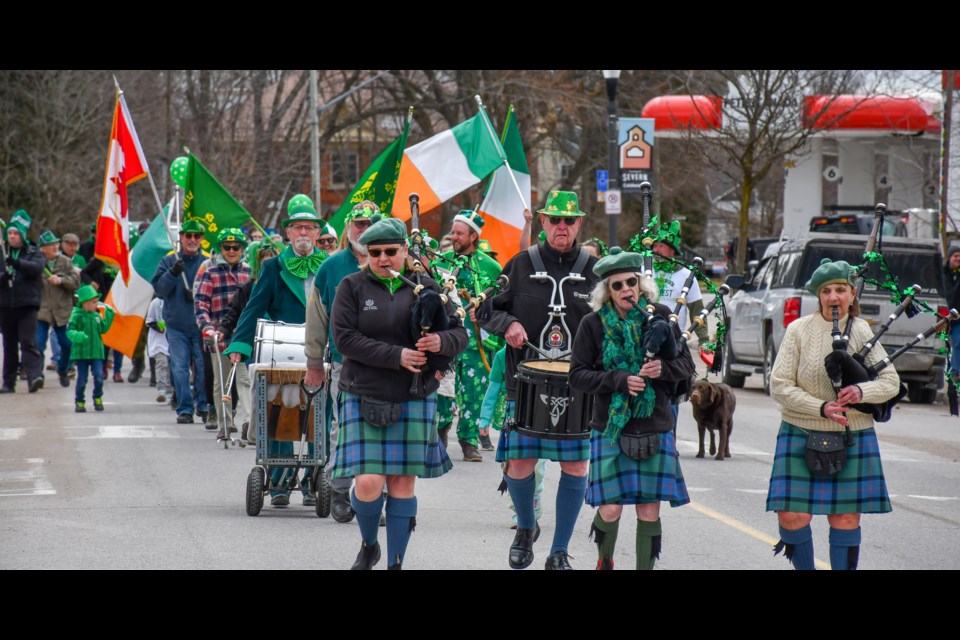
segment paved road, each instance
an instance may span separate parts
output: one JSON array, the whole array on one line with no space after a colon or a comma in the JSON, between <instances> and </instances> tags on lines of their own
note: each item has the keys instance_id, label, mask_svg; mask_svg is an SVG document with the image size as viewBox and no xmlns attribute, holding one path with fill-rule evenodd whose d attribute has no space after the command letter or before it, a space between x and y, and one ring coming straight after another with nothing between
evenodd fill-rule
<instances>
[{"instance_id":1,"label":"paved road","mask_svg":"<svg viewBox=\"0 0 960 640\"><path fill-rule=\"evenodd\" d=\"M223 451L201 425L176 425L173 411L154 401L155 393L144 380L136 384L106 382L105 413L73 414L71 389L59 388L53 378L53 388L0 397L0 568L348 568L359 546L358 526L315 517L314 510L296 504L283 510L266 507L258 518L244 513L245 478L254 463L254 449ZM770 552L777 536L775 516L763 510L779 415L774 403L761 392L758 380L748 379L746 388L739 391L731 460L694 459L697 435L688 404L681 408L679 434L681 461L693 501L692 505L663 511L664 545L658 569L788 569L786 561ZM861 569L960 569L960 551L955 544L960 524L960 420L948 417L945 405L903 405L896 410L894 419L879 429L885 469L894 507L893 514L865 517ZM512 538L506 501L496 490L501 475L491 453L484 453L484 463L461 463L457 444L451 445L455 469L441 479L418 482L418 527L411 540L405 568L507 569L506 556ZM583 508L570 549L576 569L595 566L595 546L586 538L594 510ZM548 468L543 536L536 546L535 568L542 567L553 533L553 505L559 469L555 464ZM616 558L619 570L634 567L633 523L625 516ZM817 559L828 559L826 519L814 520Z\"/></svg>"}]
</instances>

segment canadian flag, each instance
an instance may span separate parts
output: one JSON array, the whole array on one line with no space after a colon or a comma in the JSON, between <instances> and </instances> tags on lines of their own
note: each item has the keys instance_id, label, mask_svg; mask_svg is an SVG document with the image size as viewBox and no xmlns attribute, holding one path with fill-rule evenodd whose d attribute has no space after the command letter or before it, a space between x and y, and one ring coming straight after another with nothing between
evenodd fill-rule
<instances>
[{"instance_id":1,"label":"canadian flag","mask_svg":"<svg viewBox=\"0 0 960 640\"><path fill-rule=\"evenodd\" d=\"M129 283L130 273L127 186L147 176L149 171L145 157L122 93L118 93L109 146L102 201L99 214L95 242L95 257L119 268L124 283Z\"/></svg>"}]
</instances>

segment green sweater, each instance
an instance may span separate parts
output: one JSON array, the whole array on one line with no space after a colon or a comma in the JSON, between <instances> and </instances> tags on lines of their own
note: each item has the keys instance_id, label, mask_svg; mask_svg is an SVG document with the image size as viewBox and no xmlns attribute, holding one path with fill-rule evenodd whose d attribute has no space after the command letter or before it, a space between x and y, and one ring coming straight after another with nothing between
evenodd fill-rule
<instances>
[{"instance_id":1,"label":"green sweater","mask_svg":"<svg viewBox=\"0 0 960 640\"><path fill-rule=\"evenodd\" d=\"M115 314L112 309L106 307L104 317L100 316L99 312L84 311L81 307L75 307L71 315L68 326L67 337L72 341L71 361L84 360L103 360L105 356L103 343L101 335L109 330Z\"/></svg>"}]
</instances>

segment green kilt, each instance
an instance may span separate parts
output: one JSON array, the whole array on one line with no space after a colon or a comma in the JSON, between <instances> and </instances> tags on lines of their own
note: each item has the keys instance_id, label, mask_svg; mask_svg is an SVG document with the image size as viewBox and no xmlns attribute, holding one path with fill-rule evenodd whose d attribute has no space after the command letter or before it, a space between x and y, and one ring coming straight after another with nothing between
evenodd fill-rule
<instances>
[{"instance_id":1,"label":"green kilt","mask_svg":"<svg viewBox=\"0 0 960 640\"><path fill-rule=\"evenodd\" d=\"M805 463L805 452L808 432L784 421L778 435L766 506L766 511L785 511L814 514L885 513L892 510L885 482L875 430L871 428L853 432L854 446L847 448L847 460L843 469L837 476L830 478L812 476Z\"/></svg>"},{"instance_id":2,"label":"green kilt","mask_svg":"<svg viewBox=\"0 0 960 640\"><path fill-rule=\"evenodd\" d=\"M340 425L337 446L333 456L331 478L350 477L362 474L393 475L410 475L426 478L439 477L451 469L453 465L439 440L434 423L436 408L436 394L422 400L411 400L403 403L401 415L397 422L387 427L376 427L362 419L359 395L347 392L341 392L339 409Z\"/></svg>"},{"instance_id":3,"label":"green kilt","mask_svg":"<svg viewBox=\"0 0 960 640\"><path fill-rule=\"evenodd\" d=\"M623 453L619 445L610 443L603 432L593 431L591 439L591 457L588 488L585 500L591 507L607 504L627 505L669 501L672 507L688 504L690 500L680 466L675 437L672 431L659 434L659 452L644 461L634 460Z\"/></svg>"}]
</instances>

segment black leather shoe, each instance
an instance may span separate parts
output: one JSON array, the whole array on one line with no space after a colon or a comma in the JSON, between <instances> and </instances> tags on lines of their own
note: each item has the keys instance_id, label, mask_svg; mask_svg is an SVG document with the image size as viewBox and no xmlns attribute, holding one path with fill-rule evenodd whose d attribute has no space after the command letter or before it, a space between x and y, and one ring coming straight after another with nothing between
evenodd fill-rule
<instances>
[{"instance_id":1,"label":"black leather shoe","mask_svg":"<svg viewBox=\"0 0 960 640\"><path fill-rule=\"evenodd\" d=\"M177 420L177 424L189 424L193 423L193 418L192 414L184 413L178 415Z\"/></svg>"},{"instance_id":2,"label":"black leather shoe","mask_svg":"<svg viewBox=\"0 0 960 640\"><path fill-rule=\"evenodd\" d=\"M0 386L0 394L15 393L15 388L12 386L2 385L4 386Z\"/></svg>"},{"instance_id":3,"label":"black leather shoe","mask_svg":"<svg viewBox=\"0 0 960 640\"><path fill-rule=\"evenodd\" d=\"M332 493L330 513L335 521L341 523L349 523L354 519L355 513L351 505L348 492L335 492Z\"/></svg>"},{"instance_id":4,"label":"black leather shoe","mask_svg":"<svg viewBox=\"0 0 960 640\"><path fill-rule=\"evenodd\" d=\"M34 393L40 389L44 387L44 381L43 377L38 377L29 382L29 393Z\"/></svg>"},{"instance_id":5,"label":"black leather shoe","mask_svg":"<svg viewBox=\"0 0 960 640\"><path fill-rule=\"evenodd\" d=\"M143 373L145 369L144 363L142 358L138 358L133 360L133 366L131 371L127 379L128 383L135 383L139 380Z\"/></svg>"},{"instance_id":6,"label":"black leather shoe","mask_svg":"<svg viewBox=\"0 0 960 640\"><path fill-rule=\"evenodd\" d=\"M545 570L572 570L573 568L570 564L568 559L569 557L567 553L563 550L552 553L547 559L545 565Z\"/></svg>"},{"instance_id":7,"label":"black leather shoe","mask_svg":"<svg viewBox=\"0 0 960 640\"><path fill-rule=\"evenodd\" d=\"M394 571L392 570L402 570L402 565L399 561L394 564L389 566L388 570Z\"/></svg>"},{"instance_id":8,"label":"black leather shoe","mask_svg":"<svg viewBox=\"0 0 960 640\"><path fill-rule=\"evenodd\" d=\"M511 568L518 569L523 569L529 567L532 563L534 559L533 544L539 538L540 530L538 522L533 529L518 529L512 546L509 553L509 564Z\"/></svg>"},{"instance_id":9,"label":"black leather shoe","mask_svg":"<svg viewBox=\"0 0 960 640\"><path fill-rule=\"evenodd\" d=\"M381 557L381 550L378 542L368 546L364 540L355 562L350 570L371 570L379 561Z\"/></svg>"}]
</instances>

